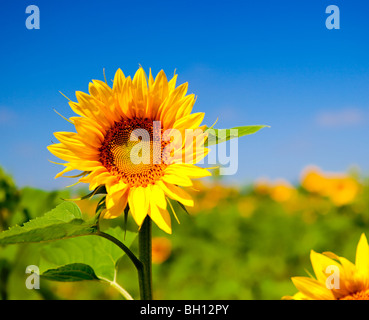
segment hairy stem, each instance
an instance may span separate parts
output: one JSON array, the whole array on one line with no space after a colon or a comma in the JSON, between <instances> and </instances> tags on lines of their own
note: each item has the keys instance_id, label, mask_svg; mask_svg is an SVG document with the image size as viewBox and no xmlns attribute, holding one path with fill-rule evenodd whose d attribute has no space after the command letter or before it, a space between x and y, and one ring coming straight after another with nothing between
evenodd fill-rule
<instances>
[{"instance_id":1,"label":"hairy stem","mask_svg":"<svg viewBox=\"0 0 369 320\"><path fill-rule=\"evenodd\" d=\"M151 218L147 215L140 229L139 234L139 258L143 266L141 273L139 270L139 280L141 300L152 300L152 236L151 232L152 226Z\"/></svg>"}]
</instances>

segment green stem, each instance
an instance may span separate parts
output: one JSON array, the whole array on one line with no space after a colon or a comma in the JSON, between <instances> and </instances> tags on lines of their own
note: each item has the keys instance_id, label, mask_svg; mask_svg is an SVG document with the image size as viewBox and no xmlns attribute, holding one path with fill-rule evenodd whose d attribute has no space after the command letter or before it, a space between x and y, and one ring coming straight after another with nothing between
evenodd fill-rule
<instances>
[{"instance_id":1,"label":"green stem","mask_svg":"<svg viewBox=\"0 0 369 320\"><path fill-rule=\"evenodd\" d=\"M151 232L152 226L151 218L147 215L140 229L139 234L139 258L143 266L141 273L139 270L139 280L141 300L152 300L152 236Z\"/></svg>"},{"instance_id":2,"label":"green stem","mask_svg":"<svg viewBox=\"0 0 369 320\"><path fill-rule=\"evenodd\" d=\"M109 283L111 284L110 285L115 288L119 293L120 291L120 294L124 296L126 300L133 300L132 296L122 287L116 282L114 281Z\"/></svg>"},{"instance_id":3,"label":"green stem","mask_svg":"<svg viewBox=\"0 0 369 320\"><path fill-rule=\"evenodd\" d=\"M133 263L140 274L140 269L144 268L143 267L143 265L140 260L138 260L136 256L133 254L131 250L120 241L114 237L104 232L100 231L99 231L94 235L100 236L109 240L115 244L124 251Z\"/></svg>"},{"instance_id":4,"label":"green stem","mask_svg":"<svg viewBox=\"0 0 369 320\"><path fill-rule=\"evenodd\" d=\"M112 286L114 288L127 300L133 300L132 296L122 287L117 283L115 279L112 281L108 279L100 277L100 279L106 282Z\"/></svg>"}]
</instances>

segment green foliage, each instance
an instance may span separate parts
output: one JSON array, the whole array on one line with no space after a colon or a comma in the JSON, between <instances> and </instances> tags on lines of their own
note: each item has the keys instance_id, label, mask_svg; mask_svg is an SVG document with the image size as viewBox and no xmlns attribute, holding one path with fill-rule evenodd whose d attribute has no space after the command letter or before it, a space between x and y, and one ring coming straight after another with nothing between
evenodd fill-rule
<instances>
[{"instance_id":1,"label":"green foliage","mask_svg":"<svg viewBox=\"0 0 369 320\"><path fill-rule=\"evenodd\" d=\"M45 271L41 276L41 278L55 281L68 282L78 281L91 280L99 280L95 273L93 269L88 265L80 263L74 263L72 264L67 264L55 269L50 269Z\"/></svg>"},{"instance_id":2,"label":"green foliage","mask_svg":"<svg viewBox=\"0 0 369 320\"><path fill-rule=\"evenodd\" d=\"M0 231L7 229L9 224L8 219L9 213L16 211L19 205L20 199L20 192L18 191L12 178L4 172L0 166Z\"/></svg>"},{"instance_id":3,"label":"green foliage","mask_svg":"<svg viewBox=\"0 0 369 320\"><path fill-rule=\"evenodd\" d=\"M22 226L15 226L7 230L0 233L0 245L20 243L33 242L47 241L61 239L90 234L96 232L97 228L96 221L94 220L87 222L82 219L82 215L77 205L71 202L64 202L51 211L42 216L29 221Z\"/></svg>"},{"instance_id":4,"label":"green foliage","mask_svg":"<svg viewBox=\"0 0 369 320\"><path fill-rule=\"evenodd\" d=\"M250 135L255 133L259 131L261 129L270 126L262 125L252 125L250 126L244 126L236 127L229 129L218 129L208 128L204 131L208 133L208 138L206 142L205 146L209 146L214 145L228 141L235 138L239 138L246 135Z\"/></svg>"},{"instance_id":5,"label":"green foliage","mask_svg":"<svg viewBox=\"0 0 369 320\"><path fill-rule=\"evenodd\" d=\"M23 221L20 225L15 225L0 233L0 298L9 299L8 291L9 283L12 273L19 263L19 254L25 245L32 243L40 243L39 248L35 251L33 246L28 248L27 253L37 251L38 261L42 279L64 282L71 282L87 280L99 280L107 282L115 288L127 299L132 298L116 281L116 275L119 261L125 254L136 237L136 233L125 230L118 226L107 226L104 232L100 231L99 222L99 214L86 220L79 208L74 202L66 201L61 202L57 207L42 215L38 210L40 199L44 198L43 206L48 207L55 203L54 199L59 198L61 194L54 192L49 193L28 188L22 193L15 188L15 192L24 196L16 201L17 206L12 207L14 212L1 220L3 229L8 224L12 225L11 221ZM45 298L55 299L55 297L43 282L43 288L38 292ZM95 194L101 194L104 190L95 190ZM17 244L20 246L4 246L10 244ZM24 206L25 202L29 204L28 208ZM13 209L19 205L20 210Z\"/></svg>"},{"instance_id":6,"label":"green foliage","mask_svg":"<svg viewBox=\"0 0 369 320\"><path fill-rule=\"evenodd\" d=\"M195 185L199 192L194 192L195 208L187 208L189 215L175 201L171 201L181 224L172 219L173 235L167 235L154 226L153 233L154 238L165 237L171 242L171 252L168 259L161 263L153 265L154 299L275 299L294 294L297 290L289 279L293 276L303 276L312 271L309 255L311 249L318 252L331 251L354 262L356 246L362 232L369 236L369 181L365 180L355 202L337 207L326 198L310 194L300 188L295 188L298 198L279 203L269 196L258 194L251 186L237 187L224 184L218 180L206 188ZM64 202L60 198L71 198L63 193L42 191L29 188L20 190L12 190L20 196L14 203L13 211L6 215L6 224L13 225L13 221L20 221L19 226L0 234L0 239L6 243L23 242L16 245L0 246L0 299L122 299L116 290L109 290L109 285L120 283L134 297L139 297L136 271L127 256L116 244L95 234L99 228L119 241L135 252L137 248L136 233L131 231L136 225L128 213L127 232L124 228L124 216L117 219L100 221L98 227L92 215L78 209L74 203ZM25 288L25 267L32 264L39 265L42 277L40 290L29 290ZM37 243L28 243L41 237L52 241ZM32 221L27 222L27 216L23 212L26 208ZM50 210L61 203L56 210ZM68 227L68 232L61 226Z\"/></svg>"},{"instance_id":7,"label":"green foliage","mask_svg":"<svg viewBox=\"0 0 369 320\"><path fill-rule=\"evenodd\" d=\"M97 278L113 281L115 275L117 262L125 254L119 247L110 241L104 238L96 236L83 236L85 237L72 238L49 243L43 246L40 253L41 257L39 266L41 274L49 273L51 269L57 269L66 265L73 265L78 264L87 266L93 270ZM129 247L136 237L136 233L127 231L124 238L124 230L120 227L113 227L105 231Z\"/></svg>"}]
</instances>

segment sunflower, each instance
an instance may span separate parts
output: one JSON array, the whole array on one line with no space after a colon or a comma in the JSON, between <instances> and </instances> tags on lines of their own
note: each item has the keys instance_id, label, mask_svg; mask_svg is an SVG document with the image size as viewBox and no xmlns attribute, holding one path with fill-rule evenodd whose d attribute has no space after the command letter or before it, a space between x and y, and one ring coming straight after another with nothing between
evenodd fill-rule
<instances>
[{"instance_id":1,"label":"sunflower","mask_svg":"<svg viewBox=\"0 0 369 320\"><path fill-rule=\"evenodd\" d=\"M360 191L360 186L357 180L350 176L346 174L328 173L324 173L319 170L319 168L313 167L309 167L304 170L302 177L301 182L302 187L308 191L326 197L330 199L334 205L338 206L342 206L347 205L355 201L356 198Z\"/></svg>"},{"instance_id":2,"label":"sunflower","mask_svg":"<svg viewBox=\"0 0 369 320\"><path fill-rule=\"evenodd\" d=\"M163 70L154 79L150 71L148 78L141 66L133 78L125 76L120 68L116 71L112 88L105 82L94 80L89 84L89 94L77 91L76 96L78 102L69 101L69 105L78 116L72 117L68 120L75 126L76 132L58 132L54 134L60 143L50 145L48 149L53 154L67 163L60 163L66 168L55 176L60 177L73 170L82 171L78 182L88 183L90 191L96 190L101 187L105 187L106 193L104 218L116 218L128 207L139 228L147 215L165 232L171 233L171 219L167 207L170 198L186 206L194 206L192 198L182 187L192 187L192 179L205 177L211 175L209 171L194 165L206 156L208 149L203 146L206 139L205 126L201 126L205 113L191 113L196 99L193 94L187 95L188 82L176 87L177 74L169 82Z\"/></svg>"},{"instance_id":3,"label":"sunflower","mask_svg":"<svg viewBox=\"0 0 369 320\"><path fill-rule=\"evenodd\" d=\"M322 254L311 251L311 261L316 278L300 277L293 277L292 280L299 292L292 297L283 297L287 299L304 300L369 300L369 248L366 236L362 234L357 247L355 265L345 258L337 256L333 253L329 252Z\"/></svg>"}]
</instances>

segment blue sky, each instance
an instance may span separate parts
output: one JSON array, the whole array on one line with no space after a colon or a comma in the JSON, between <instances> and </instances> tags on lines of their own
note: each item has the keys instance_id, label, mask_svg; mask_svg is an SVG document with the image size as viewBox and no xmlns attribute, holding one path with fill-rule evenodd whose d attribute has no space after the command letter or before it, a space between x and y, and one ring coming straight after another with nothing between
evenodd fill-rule
<instances>
[{"instance_id":1,"label":"blue sky","mask_svg":"<svg viewBox=\"0 0 369 320\"><path fill-rule=\"evenodd\" d=\"M140 64L147 70L151 67L155 74L162 69L169 75L176 69L179 83L189 82L189 92L198 96L194 111L206 111L205 123L210 125L219 117L217 126L225 128L242 125L267 124L272 128L239 140L239 171L230 179L241 182L250 181L258 177L285 178L293 182L297 180L301 171L306 165L315 164L328 171L344 171L353 165L359 166L365 174L369 175L369 150L368 146L369 126L369 3L355 0L262 1L121 1L17 0L1 3L0 36L0 165L14 176L19 186L29 185L47 189L55 189L72 183L69 179L52 179L61 167L48 162L55 159L47 150L55 131L72 131L72 126L54 113L53 107L66 116L73 116L67 101L58 91L61 91L73 100L75 90L87 91L90 79L103 79L103 67L108 79L112 79L117 68L121 68L126 75L133 75ZM340 9L340 30L328 30L325 25L327 5L336 4ZM25 8L32 3L40 8L40 30L27 30Z\"/></svg>"}]
</instances>

